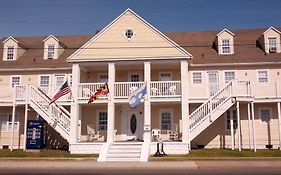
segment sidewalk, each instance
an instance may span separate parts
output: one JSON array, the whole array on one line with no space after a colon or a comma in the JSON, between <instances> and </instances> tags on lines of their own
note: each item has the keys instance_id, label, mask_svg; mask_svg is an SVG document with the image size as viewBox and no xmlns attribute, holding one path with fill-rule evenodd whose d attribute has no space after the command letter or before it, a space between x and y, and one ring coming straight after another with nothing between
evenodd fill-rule
<instances>
[{"instance_id":1,"label":"sidewalk","mask_svg":"<svg viewBox=\"0 0 281 175\"><path fill-rule=\"evenodd\" d=\"M0 170L11 170L20 169L24 170L29 169L40 169L44 170L51 169L55 169L59 170L62 169L75 170L80 169L85 170L89 170L96 169L94 170L113 169L119 170L136 169L143 169L152 170L157 169L168 170L191 169L214 168L245 168L249 167L258 169L261 168L276 168L281 170L281 160L269 160L265 161L257 160L201 160L179 161L162 161L140 162L106 162L102 163L95 160L51 160L53 161L47 160L25 160L21 159L16 161L14 160L8 160L0 159Z\"/></svg>"}]
</instances>

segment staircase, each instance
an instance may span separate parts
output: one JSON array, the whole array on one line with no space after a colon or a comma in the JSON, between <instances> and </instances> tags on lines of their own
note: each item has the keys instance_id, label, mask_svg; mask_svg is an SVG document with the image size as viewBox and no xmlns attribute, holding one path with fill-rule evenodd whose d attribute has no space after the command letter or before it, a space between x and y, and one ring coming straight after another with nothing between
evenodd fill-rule
<instances>
[{"instance_id":1,"label":"staircase","mask_svg":"<svg viewBox=\"0 0 281 175\"><path fill-rule=\"evenodd\" d=\"M137 142L135 143L129 143L123 142L117 143L119 142L113 142L115 143L111 143L108 150L106 158L106 161L141 161L142 143Z\"/></svg>"},{"instance_id":2,"label":"staircase","mask_svg":"<svg viewBox=\"0 0 281 175\"><path fill-rule=\"evenodd\" d=\"M235 97L233 97L233 82L230 82L222 89L212 96L204 103L200 106L192 113L189 116L190 126L190 141L194 139L197 136L210 125L217 119L235 103L236 101Z\"/></svg>"},{"instance_id":3,"label":"staircase","mask_svg":"<svg viewBox=\"0 0 281 175\"><path fill-rule=\"evenodd\" d=\"M16 86L18 92L21 88L23 92L24 89L25 93L29 93L29 98L28 102L31 107L51 126L65 139L69 142L70 138L70 113L64 108L54 103L50 105L49 106L50 99L41 91L33 86L29 85L30 86ZM16 102L18 98L18 100L23 100L22 96L16 96Z\"/></svg>"}]
</instances>

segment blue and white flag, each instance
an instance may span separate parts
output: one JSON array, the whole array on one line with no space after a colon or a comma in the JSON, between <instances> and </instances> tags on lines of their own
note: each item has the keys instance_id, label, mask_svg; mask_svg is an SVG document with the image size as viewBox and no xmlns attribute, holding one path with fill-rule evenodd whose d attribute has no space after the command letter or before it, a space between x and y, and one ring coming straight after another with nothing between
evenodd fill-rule
<instances>
[{"instance_id":1,"label":"blue and white flag","mask_svg":"<svg viewBox=\"0 0 281 175\"><path fill-rule=\"evenodd\" d=\"M147 84L143 84L143 85L130 94L128 98L129 100L129 105L132 107L130 108L135 108L140 102L143 97L147 94L146 85Z\"/></svg>"}]
</instances>

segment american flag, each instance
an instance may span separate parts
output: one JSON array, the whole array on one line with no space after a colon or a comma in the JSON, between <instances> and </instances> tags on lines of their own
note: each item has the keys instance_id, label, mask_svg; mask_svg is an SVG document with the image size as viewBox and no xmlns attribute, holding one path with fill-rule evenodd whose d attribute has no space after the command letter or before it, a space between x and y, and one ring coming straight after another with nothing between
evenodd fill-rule
<instances>
[{"instance_id":1,"label":"american flag","mask_svg":"<svg viewBox=\"0 0 281 175\"><path fill-rule=\"evenodd\" d=\"M49 104L49 105L56 101L58 99L62 96L63 96L71 92L71 90L69 86L67 80L62 86L57 93L51 100Z\"/></svg>"}]
</instances>

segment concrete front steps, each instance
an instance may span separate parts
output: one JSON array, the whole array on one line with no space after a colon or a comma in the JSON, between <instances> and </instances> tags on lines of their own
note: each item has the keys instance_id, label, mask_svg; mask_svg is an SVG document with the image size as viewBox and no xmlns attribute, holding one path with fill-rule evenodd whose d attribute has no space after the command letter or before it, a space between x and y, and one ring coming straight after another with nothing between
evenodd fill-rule
<instances>
[{"instance_id":1,"label":"concrete front steps","mask_svg":"<svg viewBox=\"0 0 281 175\"><path fill-rule=\"evenodd\" d=\"M113 142L109 147L108 153L107 154L106 161L139 161L141 160L141 156L142 148L143 143L139 142L131 143L122 142L118 143L119 142Z\"/></svg>"}]
</instances>

